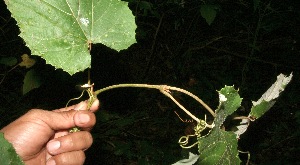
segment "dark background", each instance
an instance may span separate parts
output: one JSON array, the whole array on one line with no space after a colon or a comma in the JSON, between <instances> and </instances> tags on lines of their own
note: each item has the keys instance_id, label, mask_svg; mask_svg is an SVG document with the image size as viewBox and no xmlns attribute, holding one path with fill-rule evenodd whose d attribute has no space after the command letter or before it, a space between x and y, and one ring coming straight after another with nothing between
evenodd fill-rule
<instances>
[{"instance_id":1,"label":"dark background","mask_svg":"<svg viewBox=\"0 0 300 165\"><path fill-rule=\"evenodd\" d=\"M126 83L167 84L185 89L197 95L215 110L218 104L218 96L216 91L227 85L233 85L238 88L243 101L240 114L247 114L252 105L251 100L258 100L261 96L276 80L276 76L281 73L289 75L292 71L294 76L290 84L271 110L258 120L251 124L247 132L240 137L238 150L251 152L250 164L300 164L299 154L300 150L299 139L300 113L299 109L300 97L300 83L299 79L300 67L300 2L293 0L281 0L261 1L255 11L253 1L233 0L181 1L177 0L151 1L140 1L132 0L129 6L136 17L137 28L136 33L137 43L125 50L117 52L99 44L92 46L92 61L91 78L97 89L115 84ZM187 154L187 150L182 150L177 143L178 139L186 133L190 133L193 123L182 123L173 111L178 112L184 120L188 118L175 104L157 91L145 89L131 89L115 89L100 95L101 109L97 114L97 124L92 132L95 140L93 146L86 152L87 156L86 164L170 164L179 160ZM34 56L37 63L33 68L37 71L43 83L40 87L22 96L22 87L24 76L29 69L19 67L8 73L0 86L0 128L9 123L32 108L51 109L63 107L69 99L79 96L80 92L76 86L87 82L87 72L81 72L71 76L46 64L40 57ZM25 53L30 54L30 50L25 45L23 40L18 36L19 32L16 22L10 15L3 1L0 1L0 57L15 57L21 62L21 55ZM193 113L202 118L206 112L197 102L177 92L172 94ZM219 6L216 17L212 24L208 25L200 14L200 6L205 3ZM0 64L0 74L4 74L11 68ZM246 162L247 157L242 154L241 159Z\"/></svg>"}]
</instances>

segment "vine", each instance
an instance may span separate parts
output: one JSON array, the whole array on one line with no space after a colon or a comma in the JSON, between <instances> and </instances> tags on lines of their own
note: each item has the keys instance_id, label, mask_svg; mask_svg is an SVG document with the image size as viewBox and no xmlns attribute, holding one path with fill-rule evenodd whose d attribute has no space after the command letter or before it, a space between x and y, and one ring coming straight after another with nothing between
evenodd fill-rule
<instances>
[{"instance_id":1,"label":"vine","mask_svg":"<svg viewBox=\"0 0 300 165\"><path fill-rule=\"evenodd\" d=\"M157 89L163 94L167 97L169 98L179 107L188 115L197 122L197 126L195 128L195 135L200 136L200 133L206 128L213 128L213 125L210 125L206 123L206 115L205 117L205 121L198 118L190 112L174 98L171 94L172 90L181 92L191 97L201 104L214 118L216 116L215 112L203 101L198 97L190 92L186 90L179 88L166 85L159 85L139 84L121 84L109 86L98 90L94 92L93 89L94 84L89 85L91 84L88 83L81 86L84 90L83 91L79 97L70 99L67 103L66 108L70 101L80 99L85 91L88 93L89 97L87 110L89 110L93 103L97 98L97 95L101 93L112 89L119 88L129 88L127 87L144 88ZM69 132L75 132L80 131L80 129L75 127L76 128L72 128ZM205 124L202 123L204 122ZM188 141L188 136L187 139Z\"/></svg>"}]
</instances>

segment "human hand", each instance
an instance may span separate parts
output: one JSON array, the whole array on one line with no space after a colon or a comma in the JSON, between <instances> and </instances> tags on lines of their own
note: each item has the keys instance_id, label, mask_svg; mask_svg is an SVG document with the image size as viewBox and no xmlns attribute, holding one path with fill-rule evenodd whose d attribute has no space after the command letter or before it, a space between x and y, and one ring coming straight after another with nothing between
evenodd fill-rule
<instances>
[{"instance_id":1,"label":"human hand","mask_svg":"<svg viewBox=\"0 0 300 165\"><path fill-rule=\"evenodd\" d=\"M97 99L91 107L90 111L86 111L87 105L87 101L72 106L51 111L47 111L39 109L33 109L28 112L2 129L0 131L4 133L4 137L13 145L18 155L19 155L26 165L38 165L42 164L53 165L57 165L61 164L66 165L75 165L83 164L85 159L84 149L85 150L90 147L93 141L92 137L89 131L94 125L96 121L94 113L99 107L99 101ZM68 132L69 129L75 127L81 127L81 131L73 133Z\"/></svg>"}]
</instances>

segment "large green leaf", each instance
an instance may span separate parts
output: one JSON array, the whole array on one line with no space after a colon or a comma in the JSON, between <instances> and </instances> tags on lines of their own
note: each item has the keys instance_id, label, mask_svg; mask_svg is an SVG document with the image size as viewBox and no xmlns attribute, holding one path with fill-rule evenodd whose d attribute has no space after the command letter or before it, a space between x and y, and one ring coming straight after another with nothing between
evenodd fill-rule
<instances>
[{"instance_id":1,"label":"large green leaf","mask_svg":"<svg viewBox=\"0 0 300 165\"><path fill-rule=\"evenodd\" d=\"M227 116L231 115L235 111L240 107L242 99L239 95L237 90L235 90L233 86L226 86L219 91L219 106L216 112L216 117L214 121L215 126L207 136L201 137L198 138L198 150L200 154L199 164L207 164L214 165L212 164L229 165L233 165L240 164L240 159L238 158L237 141L236 135L232 132L227 132L221 129L221 127Z\"/></svg>"},{"instance_id":2,"label":"large green leaf","mask_svg":"<svg viewBox=\"0 0 300 165\"><path fill-rule=\"evenodd\" d=\"M29 0L5 0L6 3L13 16L17 21L21 31L20 35L25 41L27 45L31 50L33 54L38 55L45 59L50 64L57 68L61 68L71 74L78 72L90 67L91 59L88 49L90 43L100 43L119 51L128 47L135 42L135 32L136 26L134 17L128 7L126 2L115 0Z\"/></svg>"},{"instance_id":3,"label":"large green leaf","mask_svg":"<svg viewBox=\"0 0 300 165\"><path fill-rule=\"evenodd\" d=\"M215 127L212 131L207 137L198 138L199 144L198 146L200 155L199 162L200 165L204 164L213 165L217 164L222 165L239 165L241 161L240 160L238 156L237 142L236 135L232 132L228 132L224 131L219 128Z\"/></svg>"},{"instance_id":4,"label":"large green leaf","mask_svg":"<svg viewBox=\"0 0 300 165\"><path fill-rule=\"evenodd\" d=\"M23 165L23 163L22 161L15 151L15 150L11 144L5 139L3 133L0 132L0 164L7 165Z\"/></svg>"}]
</instances>

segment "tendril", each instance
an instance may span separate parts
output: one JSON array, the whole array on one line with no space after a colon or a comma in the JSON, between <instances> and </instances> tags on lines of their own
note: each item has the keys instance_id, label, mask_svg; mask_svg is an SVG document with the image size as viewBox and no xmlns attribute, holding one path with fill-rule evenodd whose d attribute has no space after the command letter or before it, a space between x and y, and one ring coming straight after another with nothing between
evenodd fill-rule
<instances>
[{"instance_id":1,"label":"tendril","mask_svg":"<svg viewBox=\"0 0 300 165\"><path fill-rule=\"evenodd\" d=\"M195 143L189 146L185 146L188 144L189 137L193 136L197 136L195 134L194 135L190 135L184 136L181 137L178 142L182 148L191 148L195 146L195 145L199 143L200 142L195 142Z\"/></svg>"},{"instance_id":2,"label":"tendril","mask_svg":"<svg viewBox=\"0 0 300 165\"><path fill-rule=\"evenodd\" d=\"M71 99L67 102L66 107L67 107L70 102L74 100L80 99L83 95L85 91L88 93L89 97L88 103L87 110L91 110L90 109L93 103L97 98L93 91L93 85L95 84L83 84L85 85L80 86L84 89L79 97ZM71 128L69 131L70 133L79 132L80 130L80 128L78 127L73 127L75 128Z\"/></svg>"},{"instance_id":3,"label":"tendril","mask_svg":"<svg viewBox=\"0 0 300 165\"><path fill-rule=\"evenodd\" d=\"M193 121L194 120L190 119L183 120L175 110L174 112L182 122L188 123L192 123Z\"/></svg>"},{"instance_id":4,"label":"tendril","mask_svg":"<svg viewBox=\"0 0 300 165\"><path fill-rule=\"evenodd\" d=\"M205 114L205 118L204 120L200 120L194 128L195 133L192 135L182 136L179 140L178 142L182 148L191 148L198 144L199 144L199 140L193 144L189 146L187 146L187 145L189 141L189 137L197 136L195 137L200 138L201 138L201 132L207 128L208 126L210 129L211 125L206 124L206 116Z\"/></svg>"},{"instance_id":5,"label":"tendril","mask_svg":"<svg viewBox=\"0 0 300 165\"><path fill-rule=\"evenodd\" d=\"M71 101L80 99L83 95L85 91L84 89L79 97L70 99L67 103L65 107L66 109L68 105Z\"/></svg>"}]
</instances>

